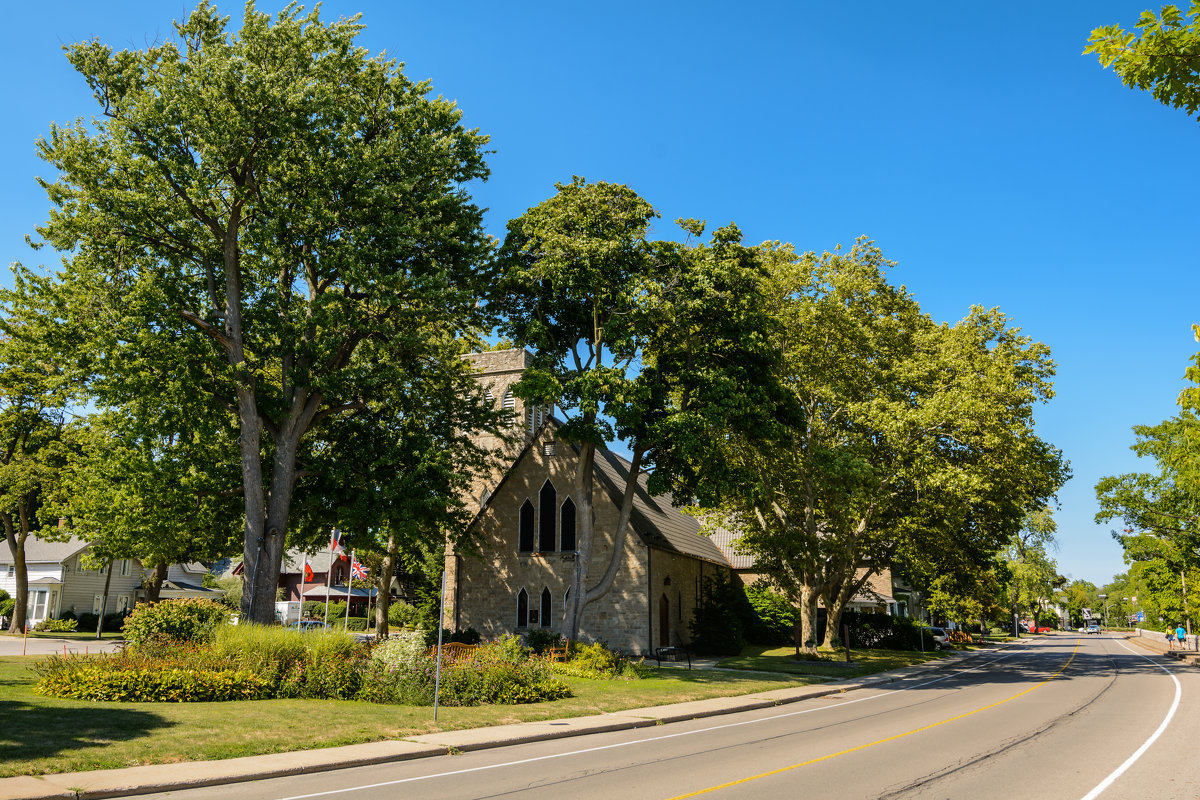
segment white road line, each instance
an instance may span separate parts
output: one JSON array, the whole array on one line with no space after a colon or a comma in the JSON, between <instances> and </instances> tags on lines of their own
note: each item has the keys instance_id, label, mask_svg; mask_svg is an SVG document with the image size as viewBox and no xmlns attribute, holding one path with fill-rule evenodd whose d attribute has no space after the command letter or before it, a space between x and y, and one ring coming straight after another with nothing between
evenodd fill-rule
<instances>
[{"instance_id":1,"label":"white road line","mask_svg":"<svg viewBox=\"0 0 1200 800\"><path fill-rule=\"evenodd\" d=\"M720 730L782 719L868 701L942 682L958 675L970 673L991 665L1020 651L1013 650L989 661L970 668L956 671L939 678L910 686L892 690L867 697L819 707L784 713L756 719L718 725L696 730L674 733L631 741L482 766L375 783L288 797L279 800L301 800L360 791L437 778L449 777L500 768L508 767L632 746Z\"/></svg>"},{"instance_id":2,"label":"white road line","mask_svg":"<svg viewBox=\"0 0 1200 800\"><path fill-rule=\"evenodd\" d=\"M1171 678L1175 685L1175 696L1170 708L1163 720L1151 736L1123 763L1080 800L1093 800L1109 787L1112 783L1133 765L1163 733L1172 719L1181 701L1182 691L1180 683L1174 674L1161 665L1156 663L1143 654L1133 650L1122 642L1117 641L1123 648L1149 661L1155 666L1162 670Z\"/></svg>"}]
</instances>

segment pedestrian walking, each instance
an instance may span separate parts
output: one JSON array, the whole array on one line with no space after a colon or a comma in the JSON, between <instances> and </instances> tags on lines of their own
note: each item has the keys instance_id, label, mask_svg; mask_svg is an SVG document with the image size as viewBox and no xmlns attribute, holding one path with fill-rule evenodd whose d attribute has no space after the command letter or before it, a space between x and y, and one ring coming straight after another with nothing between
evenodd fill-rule
<instances>
[{"instance_id":1,"label":"pedestrian walking","mask_svg":"<svg viewBox=\"0 0 1200 800\"><path fill-rule=\"evenodd\" d=\"M1186 644L1186 638L1187 634L1185 629L1181 623L1175 630L1175 637L1181 649L1184 649Z\"/></svg>"},{"instance_id":2,"label":"pedestrian walking","mask_svg":"<svg viewBox=\"0 0 1200 800\"><path fill-rule=\"evenodd\" d=\"M1174 629L1169 625L1165 630L1165 634L1168 644L1168 650L1173 649L1174 645L1174 641L1175 633Z\"/></svg>"}]
</instances>

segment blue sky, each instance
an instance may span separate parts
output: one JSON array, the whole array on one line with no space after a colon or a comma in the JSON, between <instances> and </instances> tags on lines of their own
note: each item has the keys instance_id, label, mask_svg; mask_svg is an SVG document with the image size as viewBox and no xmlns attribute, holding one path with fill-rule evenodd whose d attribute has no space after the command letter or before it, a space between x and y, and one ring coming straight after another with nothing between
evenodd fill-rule
<instances>
[{"instance_id":1,"label":"blue sky","mask_svg":"<svg viewBox=\"0 0 1200 800\"><path fill-rule=\"evenodd\" d=\"M405 60L410 76L432 79L434 92L459 101L468 122L492 137L491 179L475 191L492 233L575 174L631 185L663 213L658 235L672 237L675 217L705 218L712 227L735 220L751 243L774 238L819 251L867 234L898 264L892 273L936 320L958 320L972 304L999 307L1030 335L1049 344L1058 363L1057 396L1038 412L1040 434L1064 450L1076 475L1060 494L1058 567L1067 575L1103 583L1125 567L1107 526L1094 525L1094 485L1099 476L1136 470L1130 427L1172 416L1188 358L1198 350L1189 327L1200 320L1195 193L1200 163L1200 124L1121 83L1083 51L1090 30L1102 24L1132 25L1143 7L1131 2L883 4L877 3L646 4L331 2L322 5L326 19L363 12L362 46ZM44 219L48 205L33 176L49 174L34 154L34 141L49 125L94 113L89 91L63 58L61 45L96 37L118 48L135 48L172 35L171 20L187 15L187 3L68 3L13 5L0 34L0 106L7 110L0 131L0 259L37 265L52 255L28 251L23 237ZM221 2L236 29L243 7ZM274 12L284 4L262 1L260 9Z\"/></svg>"}]
</instances>

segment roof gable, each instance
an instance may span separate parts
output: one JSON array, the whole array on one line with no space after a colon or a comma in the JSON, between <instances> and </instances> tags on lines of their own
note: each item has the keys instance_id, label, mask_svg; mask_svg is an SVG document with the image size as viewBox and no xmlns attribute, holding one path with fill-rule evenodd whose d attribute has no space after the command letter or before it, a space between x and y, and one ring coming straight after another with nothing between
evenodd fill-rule
<instances>
[{"instance_id":1,"label":"roof gable","mask_svg":"<svg viewBox=\"0 0 1200 800\"><path fill-rule=\"evenodd\" d=\"M91 546L90 543L74 536L64 541L48 541L31 534L25 543L25 557L26 563L62 563ZM0 539L0 564L14 564L15 560L6 539Z\"/></svg>"}]
</instances>

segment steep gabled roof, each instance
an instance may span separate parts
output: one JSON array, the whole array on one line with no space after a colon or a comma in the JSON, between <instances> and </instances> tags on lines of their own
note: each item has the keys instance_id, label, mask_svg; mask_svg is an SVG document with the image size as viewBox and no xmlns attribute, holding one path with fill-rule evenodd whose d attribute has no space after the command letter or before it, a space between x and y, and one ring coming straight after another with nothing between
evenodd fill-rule
<instances>
[{"instance_id":1,"label":"steep gabled roof","mask_svg":"<svg viewBox=\"0 0 1200 800\"><path fill-rule=\"evenodd\" d=\"M700 535L699 521L694 517L683 513L673 505L671 495L650 496L646 489L648 475L642 473L638 477L630 523L632 529L646 545L727 566L730 564L720 550L708 537ZM609 450L597 448L595 466L596 477L614 503L620 507L631 463Z\"/></svg>"},{"instance_id":2,"label":"steep gabled roof","mask_svg":"<svg viewBox=\"0 0 1200 800\"><path fill-rule=\"evenodd\" d=\"M88 547L90 543L74 536L64 541L48 541L37 537L31 534L25 544L25 558L27 563L62 563ZM0 564L14 564L15 560L5 539L0 539Z\"/></svg>"}]
</instances>

